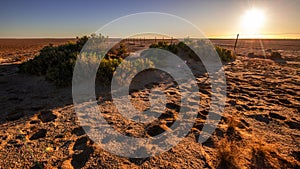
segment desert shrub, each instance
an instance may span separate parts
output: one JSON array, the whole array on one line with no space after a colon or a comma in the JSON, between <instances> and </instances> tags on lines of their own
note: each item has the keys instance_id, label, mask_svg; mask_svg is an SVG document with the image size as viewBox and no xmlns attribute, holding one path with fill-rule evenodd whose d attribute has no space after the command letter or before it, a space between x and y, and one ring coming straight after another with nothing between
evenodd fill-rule
<instances>
[{"instance_id":1,"label":"desert shrub","mask_svg":"<svg viewBox=\"0 0 300 169\"><path fill-rule=\"evenodd\" d=\"M127 50L126 46L124 44L120 44L120 45L117 55L120 56L126 55L128 53Z\"/></svg>"},{"instance_id":2,"label":"desert shrub","mask_svg":"<svg viewBox=\"0 0 300 169\"><path fill-rule=\"evenodd\" d=\"M84 45L87 41L89 37L85 36L78 39L76 43L71 43L63 45L57 46L50 45L43 48L40 52L40 54L33 59L23 63L19 67L19 73L26 73L36 75L44 75L47 80L54 83L57 86L66 86L71 84L72 80L73 73L73 69L75 65L76 59ZM121 63L122 59L115 59L103 58L100 64L97 74L102 80L110 81L106 79L111 79L113 72L120 63ZM79 57L90 57L84 59L89 62L96 62L101 58L94 54L96 56L88 55L83 55ZM97 44L97 41L102 39L101 38L92 36L93 40L88 43L93 43ZM85 63L87 65L91 63Z\"/></svg>"},{"instance_id":3,"label":"desert shrub","mask_svg":"<svg viewBox=\"0 0 300 169\"><path fill-rule=\"evenodd\" d=\"M180 51L185 52L183 53L188 53L189 58L199 61L199 58L192 49L183 42L180 42L176 44L171 44L169 45L165 42L157 42L159 43L150 45L150 48L158 48L167 50L175 54L176 54ZM236 59L236 57L232 51L218 46L215 46L215 49L221 60L221 61L226 62L232 61ZM206 41L201 40L197 43L201 45L197 47L200 47L204 48L208 45Z\"/></svg>"},{"instance_id":4,"label":"desert shrub","mask_svg":"<svg viewBox=\"0 0 300 169\"><path fill-rule=\"evenodd\" d=\"M275 145L264 142L263 143L260 139L258 142L253 143L252 147L252 151L251 168L255 169L268 168L272 168L276 169L283 168L299 168L300 164L299 161L289 157L287 157L280 155Z\"/></svg>"},{"instance_id":5,"label":"desert shrub","mask_svg":"<svg viewBox=\"0 0 300 169\"><path fill-rule=\"evenodd\" d=\"M105 56L105 58L109 59L108 58L114 59L115 58L120 58L120 57L124 59L125 58L128 56L129 56L129 51L125 44L123 43L119 43L121 44L118 44L110 49Z\"/></svg>"},{"instance_id":6,"label":"desert shrub","mask_svg":"<svg viewBox=\"0 0 300 169\"><path fill-rule=\"evenodd\" d=\"M168 43L164 41L160 41L157 43L152 44L151 43L150 48L159 48L164 49L168 47Z\"/></svg>"},{"instance_id":7,"label":"desert shrub","mask_svg":"<svg viewBox=\"0 0 300 169\"><path fill-rule=\"evenodd\" d=\"M109 58L105 58L101 60L97 73L97 80L101 81L101 83L105 83L106 84L110 82L113 76L114 71L115 71L118 66L122 61L124 59L120 58L115 58L113 59Z\"/></svg>"},{"instance_id":8,"label":"desert shrub","mask_svg":"<svg viewBox=\"0 0 300 169\"><path fill-rule=\"evenodd\" d=\"M50 45L45 47L41 50L39 55L32 59L22 63L19 67L19 71L22 73L25 73L37 75L45 75L46 79L53 82L58 86L65 86L70 84L71 82L73 68L75 64L76 57L79 53L88 38L83 36L82 38L78 39L76 43L69 43L64 45L56 46Z\"/></svg>"},{"instance_id":9,"label":"desert shrub","mask_svg":"<svg viewBox=\"0 0 300 169\"><path fill-rule=\"evenodd\" d=\"M240 150L238 146L235 142L229 141L225 138L221 140L220 140L217 146L217 152L218 164L216 168L219 169L239 169L240 167L238 159L240 152Z\"/></svg>"},{"instance_id":10,"label":"desert shrub","mask_svg":"<svg viewBox=\"0 0 300 169\"><path fill-rule=\"evenodd\" d=\"M57 66L55 66L49 67L49 68L46 73L46 80L51 81L55 83L55 85L59 86L63 86L70 85L72 81L73 69L73 68L75 64L75 58L74 60L70 60L65 62L60 63L62 64L57 64Z\"/></svg>"},{"instance_id":11,"label":"desert shrub","mask_svg":"<svg viewBox=\"0 0 300 169\"><path fill-rule=\"evenodd\" d=\"M184 51L188 51L191 49L183 42L179 42L177 45L178 48L184 50Z\"/></svg>"},{"instance_id":12,"label":"desert shrub","mask_svg":"<svg viewBox=\"0 0 300 169\"><path fill-rule=\"evenodd\" d=\"M150 48L158 48L167 50L175 54L179 53L178 52L178 45L174 44L172 44L168 45L168 43L163 41L159 41L156 45L156 43L154 44L152 44L151 43Z\"/></svg>"},{"instance_id":13,"label":"desert shrub","mask_svg":"<svg viewBox=\"0 0 300 169\"><path fill-rule=\"evenodd\" d=\"M252 168L273 168L275 167L272 161L275 161L272 157L270 153L271 151L270 147L268 147L260 143L257 143L259 144L253 146L252 157ZM276 168L278 168L277 166Z\"/></svg>"},{"instance_id":14,"label":"desert shrub","mask_svg":"<svg viewBox=\"0 0 300 169\"><path fill-rule=\"evenodd\" d=\"M218 46L215 47L215 48L221 60L224 62L232 61L236 59L236 57L232 51Z\"/></svg>"},{"instance_id":15,"label":"desert shrub","mask_svg":"<svg viewBox=\"0 0 300 169\"><path fill-rule=\"evenodd\" d=\"M278 52L272 52L271 54L271 58L276 59L281 58L281 54Z\"/></svg>"},{"instance_id":16,"label":"desert shrub","mask_svg":"<svg viewBox=\"0 0 300 169\"><path fill-rule=\"evenodd\" d=\"M139 70L143 70L149 68L154 68L154 62L147 58L133 58L135 59L123 60L123 61L121 65L119 65L118 69L118 74L115 76L117 81L119 84L120 85L122 85L126 83L130 83L130 82L139 71Z\"/></svg>"},{"instance_id":17,"label":"desert shrub","mask_svg":"<svg viewBox=\"0 0 300 169\"><path fill-rule=\"evenodd\" d=\"M122 56L126 55L128 52L124 44L120 44L120 47L116 50L116 54L118 57L111 58L106 55L104 56L96 52L98 48L97 46L104 37L100 37L93 35L90 37L85 36L78 39L76 43L71 43L59 46L55 46L51 45L44 47L40 52L40 54L33 59L23 63L19 67L19 73L26 73L36 75L41 75L45 76L46 80L53 82L57 86L66 86L70 85L72 81L73 71L76 62L76 58L80 57L82 62L80 63L83 71L88 71L90 66L94 67L96 63L98 65L101 58L101 61L97 71L97 80L108 84L111 80L114 72L120 63L123 61ZM143 61L141 58L133 62L126 61L121 68L121 72L128 71L127 69L135 67L135 66L144 67L148 65L154 64L149 61ZM79 57L80 52L87 40L89 40L88 51L91 51L88 53L81 53ZM135 68L129 71L132 73L137 73ZM92 72L84 72L88 74Z\"/></svg>"}]
</instances>

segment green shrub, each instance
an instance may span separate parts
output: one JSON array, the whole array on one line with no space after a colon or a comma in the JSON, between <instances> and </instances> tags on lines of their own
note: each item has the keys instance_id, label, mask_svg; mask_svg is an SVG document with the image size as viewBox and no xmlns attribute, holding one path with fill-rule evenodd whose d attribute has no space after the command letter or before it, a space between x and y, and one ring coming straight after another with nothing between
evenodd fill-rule
<instances>
[{"instance_id":1,"label":"green shrub","mask_svg":"<svg viewBox=\"0 0 300 169\"><path fill-rule=\"evenodd\" d=\"M66 86L71 85L72 81L73 71L76 61L76 59L84 45L89 38L85 36L79 39L78 39L76 43L71 43L59 46L54 46L52 45L44 47L40 52L40 54L33 59L23 63L19 67L19 73L26 73L36 75L41 75L45 76L46 80L53 82L57 86ZM115 59L105 57L101 61L97 73L97 78L103 82L110 82L110 81L117 66L122 62L122 58L113 58ZM80 55L84 68L93 64L97 64L101 58L100 54L92 53L83 53ZM97 44L105 37L101 37L91 36L89 43L89 50L97 49ZM121 44L120 48L121 48L120 52L123 54L127 52ZM87 71L89 69L81 69Z\"/></svg>"},{"instance_id":2,"label":"green shrub","mask_svg":"<svg viewBox=\"0 0 300 169\"><path fill-rule=\"evenodd\" d=\"M224 62L232 61L236 59L236 57L232 51L218 46L215 47L215 48L221 60Z\"/></svg>"},{"instance_id":3,"label":"green shrub","mask_svg":"<svg viewBox=\"0 0 300 169\"><path fill-rule=\"evenodd\" d=\"M101 81L101 83L105 83L106 84L110 82L113 76L114 71L115 71L118 66L122 61L123 60L120 56L120 58L113 58L115 59L107 58L103 58L100 63L97 73L97 80Z\"/></svg>"},{"instance_id":4,"label":"green shrub","mask_svg":"<svg viewBox=\"0 0 300 169\"><path fill-rule=\"evenodd\" d=\"M98 64L98 61L101 59L102 55L97 52L97 45L101 41L106 39L100 35L100 37L93 36L89 38L86 36L78 39L76 43L69 43L64 45L56 46L50 45L43 48L40 52L40 54L33 59L23 63L19 67L19 72L37 75L41 75L45 76L46 80L53 82L58 86L66 86L71 84L72 80L73 73L73 69L75 65L76 59L79 54L85 43L89 40L89 50L96 53L85 54L81 54L86 63L82 62L86 65L93 64ZM97 79L106 82L110 82L117 67L123 61L122 57L127 55L128 52L124 44L120 44L120 48L116 50L117 53L117 57L109 57L106 53L101 62L99 68L97 72ZM188 57L193 58L198 61L199 59L196 54L186 45L182 42L175 44L169 44L166 42L159 42L156 44L152 44L149 48L158 48L167 50L175 54L179 53L179 51L188 52ZM133 62L126 61L121 67L120 69L126 71L130 68L134 70L130 70L131 74L138 73L137 70L133 69L134 67L139 66L143 67L156 64L158 64L163 61L154 58L153 62L149 60L138 59ZM222 61L226 62L231 61L235 59L235 57L231 51L220 47L216 47L216 51L217 51Z\"/></svg>"},{"instance_id":5,"label":"green shrub","mask_svg":"<svg viewBox=\"0 0 300 169\"><path fill-rule=\"evenodd\" d=\"M176 54L180 51L185 52L183 53L188 53L188 56L193 59L197 61L199 61L199 58L192 49L183 42L180 42L176 44L172 44L168 45L166 42L157 42L159 43L150 45L150 48L158 48L167 50L175 54ZM233 61L236 58L232 51L218 46L215 46L215 49L220 58L223 62ZM204 49L202 50L205 50L205 48L208 45L206 41L202 41L200 39L198 44L200 44L203 46L197 46Z\"/></svg>"},{"instance_id":6,"label":"green shrub","mask_svg":"<svg viewBox=\"0 0 300 169\"><path fill-rule=\"evenodd\" d=\"M87 41L89 39L89 43L87 50L92 51L97 50L97 44L105 38L100 35L100 38L96 36L91 36L90 39L87 36L78 39L76 43L71 43L59 46L54 46L52 45L44 47L40 52L40 54L33 59L23 63L19 67L19 73L26 73L36 75L41 75L45 76L46 80L53 82L57 86L69 86L72 82L73 70L75 65L77 56L79 56L82 62L80 66L84 66L83 67L82 71L89 71L89 69L84 69L94 65L98 63L101 58L101 54L96 54L96 52L84 53L79 54L84 45ZM97 73L97 79L102 81L106 83L111 81L114 72L117 67L123 60L121 57L115 58L104 57L101 61ZM128 51L122 43L118 51L118 55L125 55ZM90 72L86 72L87 74Z\"/></svg>"},{"instance_id":7,"label":"green shrub","mask_svg":"<svg viewBox=\"0 0 300 169\"><path fill-rule=\"evenodd\" d=\"M76 43L69 43L64 45L56 46L50 45L43 48L40 52L40 54L33 59L23 63L19 67L19 72L37 75L45 75L46 79L53 82L58 86L65 86L71 84L72 74L75 63L76 57L79 53L85 43L89 38L85 36L79 39L78 39Z\"/></svg>"},{"instance_id":8,"label":"green shrub","mask_svg":"<svg viewBox=\"0 0 300 169\"><path fill-rule=\"evenodd\" d=\"M134 58L132 59L124 60L120 66L118 68L118 73L115 77L119 85L130 83L134 76L138 74L140 70L144 70L148 68L153 68L155 67L153 62L150 59L146 58Z\"/></svg>"}]
</instances>

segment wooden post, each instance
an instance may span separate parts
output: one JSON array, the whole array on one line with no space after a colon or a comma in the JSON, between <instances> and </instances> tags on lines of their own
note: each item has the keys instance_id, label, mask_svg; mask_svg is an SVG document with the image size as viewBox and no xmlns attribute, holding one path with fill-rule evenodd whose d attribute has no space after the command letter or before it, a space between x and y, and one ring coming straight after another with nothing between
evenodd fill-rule
<instances>
[{"instance_id":1,"label":"wooden post","mask_svg":"<svg viewBox=\"0 0 300 169\"><path fill-rule=\"evenodd\" d=\"M237 43L239 36L239 34L237 34L237 35L234 47L234 53L237 51L235 51Z\"/></svg>"}]
</instances>

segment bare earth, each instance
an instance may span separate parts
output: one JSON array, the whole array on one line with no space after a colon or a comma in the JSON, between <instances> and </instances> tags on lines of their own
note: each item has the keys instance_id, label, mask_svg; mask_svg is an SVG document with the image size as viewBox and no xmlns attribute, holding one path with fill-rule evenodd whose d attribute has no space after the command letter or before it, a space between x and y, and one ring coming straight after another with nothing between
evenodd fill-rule
<instances>
[{"instance_id":1,"label":"bare earth","mask_svg":"<svg viewBox=\"0 0 300 169\"><path fill-rule=\"evenodd\" d=\"M65 43L70 40L53 40L25 41L21 40L17 43L6 40L0 40L0 115L0 168L155 168L229 168L221 159L234 163L236 168L300 168L300 68L299 41L265 42L265 49L270 49L281 52L287 63L279 63L269 59L253 58L246 57L247 53L261 50L251 46L249 41L242 41L237 51L239 55L236 61L224 65L227 83L227 96L225 110L222 119L213 135L205 142L201 144L196 141L204 123L208 112L210 100L210 84L206 76L197 78L201 98L200 107L194 126L188 135L179 144L168 151L157 156L144 159L137 159L120 157L104 150L90 139L80 125L74 111L71 92L71 87L65 88L57 88L42 77L21 74L17 73L17 65L28 58L32 58L44 45ZM149 137L154 136L168 129L176 118L176 112L180 106L178 99L179 92L174 82L154 84L150 87L146 86L143 90L131 92L131 100L138 110L143 110L149 106L149 94L151 87L163 91L169 97L165 115L167 117L156 123L147 126L134 123L114 113L115 109L108 94L99 92L98 103L106 120L120 132L128 135L140 137ZM231 49L232 45L231 41L217 40L212 41ZM94 126L84 126L92 130ZM24 55L25 59L17 58Z\"/></svg>"}]
</instances>

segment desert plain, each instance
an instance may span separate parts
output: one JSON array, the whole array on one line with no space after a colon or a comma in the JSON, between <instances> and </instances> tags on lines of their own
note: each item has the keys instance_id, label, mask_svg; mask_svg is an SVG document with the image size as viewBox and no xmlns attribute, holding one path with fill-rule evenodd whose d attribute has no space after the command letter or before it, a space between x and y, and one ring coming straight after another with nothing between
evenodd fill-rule
<instances>
[{"instance_id":1,"label":"desert plain","mask_svg":"<svg viewBox=\"0 0 300 169\"><path fill-rule=\"evenodd\" d=\"M53 83L46 81L45 77L18 73L18 65L26 60L34 58L45 45L58 45L75 41L75 39L0 39L0 129L0 168L95 168L221 168L300 168L300 44L300 40L259 40L251 39L239 41L235 52L237 56L234 61L223 63L227 83L226 94L226 102L222 118L213 134L202 145L196 141L208 115L211 92L207 74L196 78L199 89L200 102L190 102L200 105L193 127L178 145L159 155L142 159L121 157L104 150L87 135L85 130L94 127L85 125L83 129L74 110L71 87L56 87ZM151 137L168 130L176 119L176 115L180 104L178 100L180 93L175 83L156 83L138 90L131 92L131 102L139 110L145 110L149 104L149 94L153 87L164 92L168 99L165 111L158 122L146 125L134 123L115 113L116 109L108 93L100 93L97 100L103 116L110 124L126 135L138 137ZM212 39L212 43L233 51L234 40ZM270 53L274 51L281 53L280 58L271 58Z\"/></svg>"}]
</instances>

